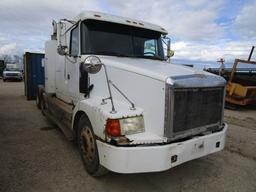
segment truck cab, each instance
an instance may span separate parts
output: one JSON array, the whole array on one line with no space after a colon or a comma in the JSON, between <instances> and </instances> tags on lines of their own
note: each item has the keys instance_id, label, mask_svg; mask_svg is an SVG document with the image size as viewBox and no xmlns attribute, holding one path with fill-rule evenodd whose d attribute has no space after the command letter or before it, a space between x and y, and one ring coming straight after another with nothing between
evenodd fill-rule
<instances>
[{"instance_id":1,"label":"truck cab","mask_svg":"<svg viewBox=\"0 0 256 192\"><path fill-rule=\"evenodd\" d=\"M168 62L169 50L169 45L166 58L164 39L168 32L160 26L133 19L96 12L86 11L71 20L63 19L58 22L53 22L53 33L50 40L45 43L45 87L39 87L38 96L39 106L44 114L58 125L67 137L76 141L87 171L92 175L97 176L103 174L108 170L120 173L135 173L161 171L167 170L184 162L224 149L227 126L223 121L225 82L223 78L206 72Z\"/></svg>"}]
</instances>

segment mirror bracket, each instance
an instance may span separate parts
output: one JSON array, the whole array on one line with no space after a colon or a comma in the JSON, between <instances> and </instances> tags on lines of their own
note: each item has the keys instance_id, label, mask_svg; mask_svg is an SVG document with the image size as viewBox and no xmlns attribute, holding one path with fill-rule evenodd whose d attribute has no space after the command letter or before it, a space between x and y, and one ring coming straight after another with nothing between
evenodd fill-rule
<instances>
[{"instance_id":1,"label":"mirror bracket","mask_svg":"<svg viewBox=\"0 0 256 192\"><path fill-rule=\"evenodd\" d=\"M63 56L64 55L68 55L68 47L66 46L59 45L57 49L58 54Z\"/></svg>"}]
</instances>

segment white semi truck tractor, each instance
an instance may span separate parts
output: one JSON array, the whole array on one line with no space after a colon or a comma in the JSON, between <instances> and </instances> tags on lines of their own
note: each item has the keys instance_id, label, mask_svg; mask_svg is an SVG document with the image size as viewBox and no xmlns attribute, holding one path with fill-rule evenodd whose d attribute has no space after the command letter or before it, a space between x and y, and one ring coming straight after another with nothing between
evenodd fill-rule
<instances>
[{"instance_id":1,"label":"white semi truck tractor","mask_svg":"<svg viewBox=\"0 0 256 192\"><path fill-rule=\"evenodd\" d=\"M164 171L183 163L216 152L220 151L224 148L227 129L227 125L223 121L225 87L226 81L221 77L185 66L172 64L167 61L170 51L168 42L167 58L164 49L166 39L167 31L160 26L137 20L96 12L86 11L71 20L62 18L59 22L53 22L53 33L50 40L45 43L45 86L38 89L38 105L44 114L58 125L67 137L76 141L84 164L88 173L94 176L98 176L110 171L121 173L135 173Z\"/></svg>"}]
</instances>

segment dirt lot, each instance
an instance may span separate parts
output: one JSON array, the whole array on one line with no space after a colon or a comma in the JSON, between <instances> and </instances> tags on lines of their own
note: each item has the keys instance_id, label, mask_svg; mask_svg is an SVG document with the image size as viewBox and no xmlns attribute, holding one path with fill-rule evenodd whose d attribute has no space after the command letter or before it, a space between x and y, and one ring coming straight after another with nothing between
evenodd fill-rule
<instances>
[{"instance_id":1,"label":"dirt lot","mask_svg":"<svg viewBox=\"0 0 256 192\"><path fill-rule=\"evenodd\" d=\"M93 178L86 173L75 145L71 142L67 141L63 135L58 129L45 119L37 109L34 101L27 101L24 95L23 83L10 82L4 83L0 79L0 191L4 192L15 191L29 192L32 191L59 191L63 192L78 191L134 192L151 191L215 191L246 191L251 192L256 191L256 109L250 108L237 111L225 111L225 119L229 124L229 128L226 148L224 151L191 161L167 171L159 173L137 174L125 175L112 173L100 178Z\"/></svg>"}]
</instances>

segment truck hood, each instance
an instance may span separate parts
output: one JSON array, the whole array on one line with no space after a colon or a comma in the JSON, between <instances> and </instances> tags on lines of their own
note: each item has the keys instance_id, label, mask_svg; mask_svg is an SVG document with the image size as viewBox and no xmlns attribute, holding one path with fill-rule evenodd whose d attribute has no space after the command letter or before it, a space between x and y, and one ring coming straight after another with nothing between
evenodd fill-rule
<instances>
[{"instance_id":1,"label":"truck hood","mask_svg":"<svg viewBox=\"0 0 256 192\"><path fill-rule=\"evenodd\" d=\"M212 77L212 74L186 66L174 64L169 63L165 61L156 60L140 58L114 57L116 56L99 56L102 62L107 66L108 66L139 74L145 76L165 82L168 78L174 78L178 76L204 75L211 75Z\"/></svg>"}]
</instances>

